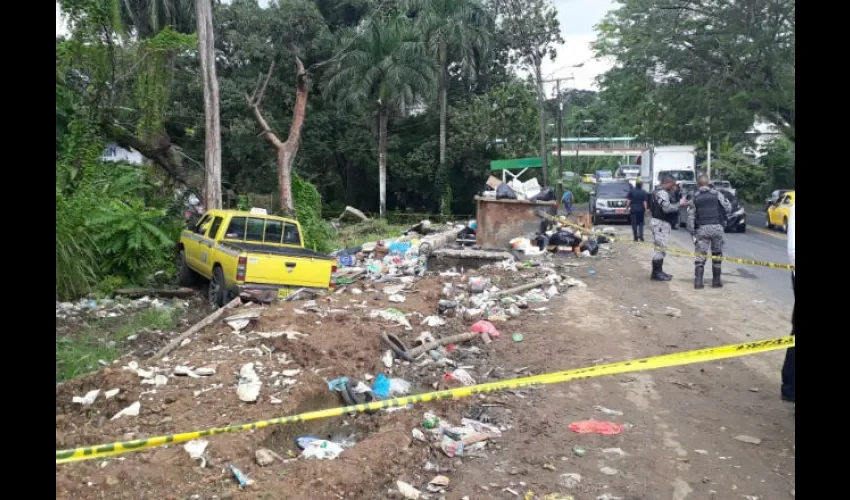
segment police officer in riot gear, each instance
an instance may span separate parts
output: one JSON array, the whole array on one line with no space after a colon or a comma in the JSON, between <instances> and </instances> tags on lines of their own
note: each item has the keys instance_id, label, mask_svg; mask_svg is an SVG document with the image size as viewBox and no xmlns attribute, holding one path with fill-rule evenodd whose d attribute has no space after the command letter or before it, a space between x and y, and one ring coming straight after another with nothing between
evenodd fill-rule
<instances>
[{"instance_id":1,"label":"police officer in riot gear","mask_svg":"<svg viewBox=\"0 0 850 500\"><path fill-rule=\"evenodd\" d=\"M653 255L651 280L658 281L670 281L672 276L663 272L663 262L666 252L672 227L678 217L678 204L671 202L670 194L677 186L674 178L669 175L664 175L659 186L654 189L650 198L650 209L652 217L651 226L654 241L655 251Z\"/></svg>"},{"instance_id":2,"label":"police officer in riot gear","mask_svg":"<svg viewBox=\"0 0 850 500\"><path fill-rule=\"evenodd\" d=\"M705 175L700 175L697 181L697 189L688 205L687 229L694 238L696 256L695 263L695 272L694 289L704 289L703 281L706 256L710 249L712 257L722 257L724 229L727 215L731 213L732 207L728 200L718 191L709 185L709 178ZM721 274L721 259L712 258L712 287L717 288L722 287Z\"/></svg>"}]
</instances>

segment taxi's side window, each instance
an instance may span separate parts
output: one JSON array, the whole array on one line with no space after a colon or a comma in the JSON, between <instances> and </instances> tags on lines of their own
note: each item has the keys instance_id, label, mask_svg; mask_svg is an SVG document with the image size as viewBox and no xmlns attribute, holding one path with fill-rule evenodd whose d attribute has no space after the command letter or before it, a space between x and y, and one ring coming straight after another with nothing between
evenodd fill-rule
<instances>
[{"instance_id":1,"label":"taxi's side window","mask_svg":"<svg viewBox=\"0 0 850 500\"><path fill-rule=\"evenodd\" d=\"M212 216L208 214L201 218L201 219L195 227L195 233L199 234L203 234L208 225L212 218Z\"/></svg>"}]
</instances>

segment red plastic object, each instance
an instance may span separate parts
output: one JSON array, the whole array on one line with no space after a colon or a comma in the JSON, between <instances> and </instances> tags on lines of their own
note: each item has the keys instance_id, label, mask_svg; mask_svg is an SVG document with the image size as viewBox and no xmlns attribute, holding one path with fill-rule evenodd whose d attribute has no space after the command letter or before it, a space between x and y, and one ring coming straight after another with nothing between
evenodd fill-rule
<instances>
[{"instance_id":1,"label":"red plastic object","mask_svg":"<svg viewBox=\"0 0 850 500\"><path fill-rule=\"evenodd\" d=\"M624 431L624 427L620 424L612 422L589 420L572 422L569 426L570 430L577 433L594 433L604 435L616 435L621 433Z\"/></svg>"},{"instance_id":2,"label":"red plastic object","mask_svg":"<svg viewBox=\"0 0 850 500\"><path fill-rule=\"evenodd\" d=\"M450 344L445 346L446 350L450 353L455 351L457 347L455 344Z\"/></svg>"},{"instance_id":3,"label":"red plastic object","mask_svg":"<svg viewBox=\"0 0 850 500\"><path fill-rule=\"evenodd\" d=\"M484 320L479 320L471 326L471 331L474 332L484 334L484 333L488 334L491 338L499 338L500 333L492 323L488 321Z\"/></svg>"}]
</instances>

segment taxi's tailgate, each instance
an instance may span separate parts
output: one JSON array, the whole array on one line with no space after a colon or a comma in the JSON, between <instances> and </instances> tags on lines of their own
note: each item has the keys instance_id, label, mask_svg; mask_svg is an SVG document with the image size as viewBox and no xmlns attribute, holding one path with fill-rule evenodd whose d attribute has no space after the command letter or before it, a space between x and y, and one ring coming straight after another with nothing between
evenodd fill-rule
<instances>
[{"instance_id":1,"label":"taxi's tailgate","mask_svg":"<svg viewBox=\"0 0 850 500\"><path fill-rule=\"evenodd\" d=\"M247 254L247 263L245 277L245 282L250 283L274 285L283 285L295 287L328 288L331 279L332 269L336 262L336 258L307 249L275 246L257 243L233 242L227 242L228 246Z\"/></svg>"}]
</instances>

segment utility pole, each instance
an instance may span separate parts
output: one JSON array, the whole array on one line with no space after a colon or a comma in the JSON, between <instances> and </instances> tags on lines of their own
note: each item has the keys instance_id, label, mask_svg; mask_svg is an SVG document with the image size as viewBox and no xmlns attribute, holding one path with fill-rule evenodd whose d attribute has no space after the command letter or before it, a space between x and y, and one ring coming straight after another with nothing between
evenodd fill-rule
<instances>
[{"instance_id":1,"label":"utility pole","mask_svg":"<svg viewBox=\"0 0 850 500\"><path fill-rule=\"evenodd\" d=\"M558 152L558 176L559 182L563 177L562 146L562 132L563 110L563 101L561 100L560 89L560 80L556 80L556 94L558 98L558 103L557 130L558 138L557 142Z\"/></svg>"}]
</instances>

